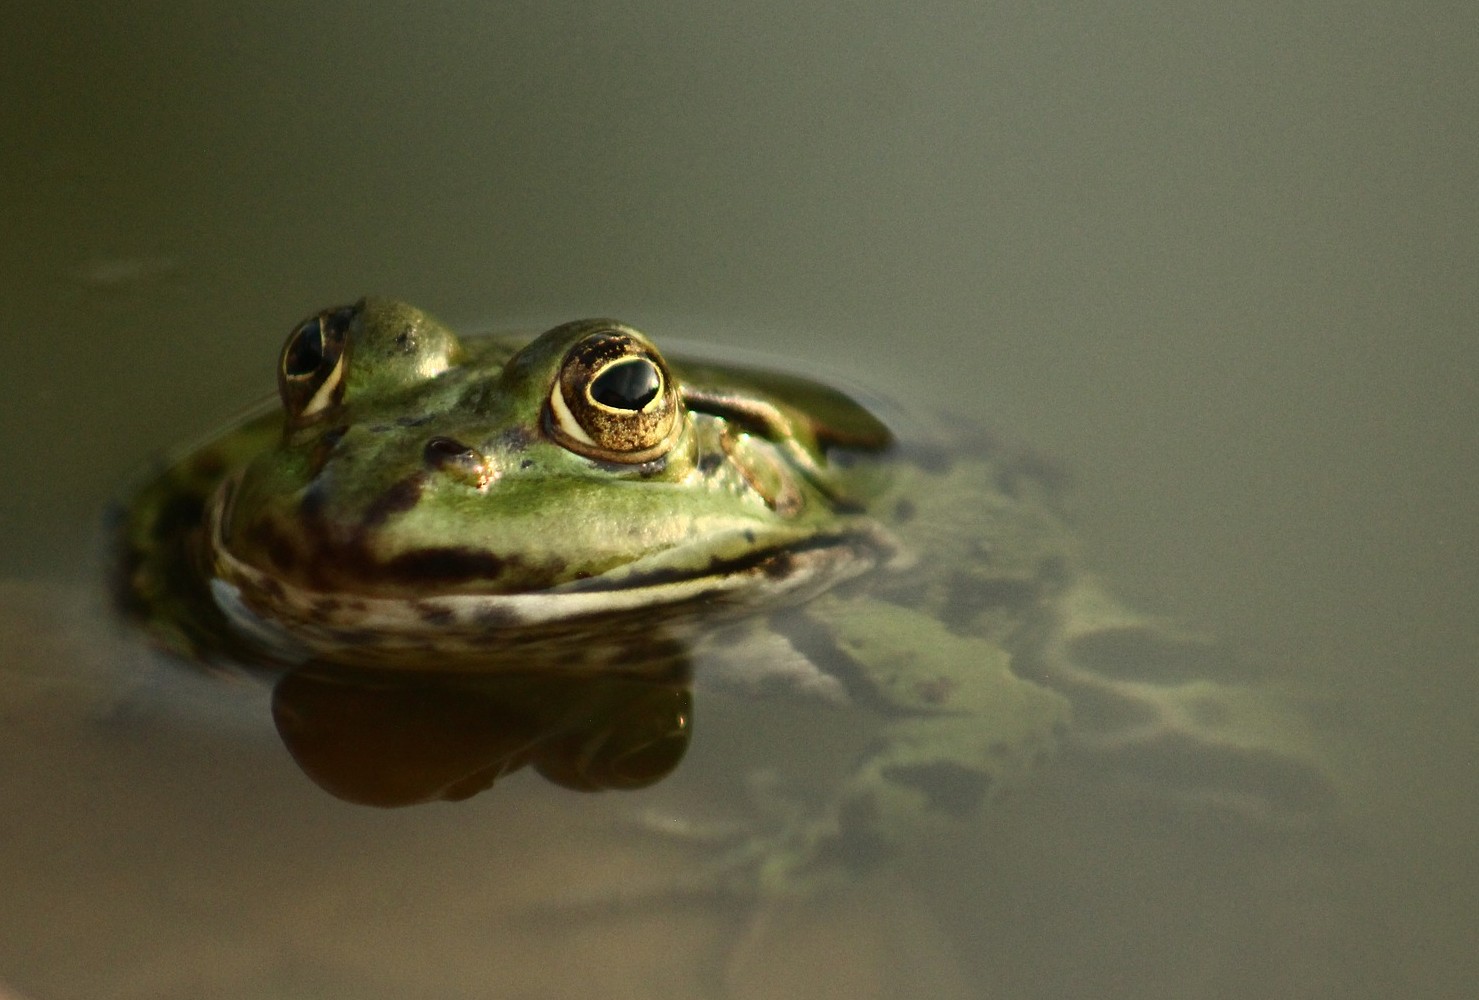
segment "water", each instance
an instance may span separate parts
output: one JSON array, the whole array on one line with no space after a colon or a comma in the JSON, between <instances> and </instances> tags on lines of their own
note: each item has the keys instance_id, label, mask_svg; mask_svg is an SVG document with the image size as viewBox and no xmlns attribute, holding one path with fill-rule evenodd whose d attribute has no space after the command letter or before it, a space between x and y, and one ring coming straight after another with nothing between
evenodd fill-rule
<instances>
[{"instance_id":1,"label":"water","mask_svg":"<svg viewBox=\"0 0 1479 1000\"><path fill-rule=\"evenodd\" d=\"M1476 15L1466 5L1421 5L997 9L939 4L926 12L800 12L779 5L711 18L661 8L573 13L287 7L36 11L0 31L6 361L0 370L5 666L56 680L13 685L0 744L0 977L27 996L559 996L598 980L608 996L901 995L906 987L947 996L1455 996L1476 991L1472 729L1476 715L1475 306ZM843 895L751 912L693 904L553 923L529 915L557 889L642 886L686 848L622 835L619 798L582 806L524 777L466 807L378 812L337 804L302 779L269 730L265 688L172 680L101 621L86 595L97 579L98 512L148 454L210 428L271 388L271 360L291 324L312 310L370 292L400 295L461 326L545 325L585 314L617 315L652 333L771 351L837 371L918 408L945 409L1030 442L1075 470L1088 555L1135 604L1209 629L1331 692L1330 727L1352 738L1361 782L1341 837L1235 848L1225 831L1162 825L1094 785L1057 772L968 832ZM749 737L745 706L721 701L663 805L701 812ZM123 716L105 695L136 677L158 683ZM776 721L775 740L809 732L801 717Z\"/></svg>"}]
</instances>

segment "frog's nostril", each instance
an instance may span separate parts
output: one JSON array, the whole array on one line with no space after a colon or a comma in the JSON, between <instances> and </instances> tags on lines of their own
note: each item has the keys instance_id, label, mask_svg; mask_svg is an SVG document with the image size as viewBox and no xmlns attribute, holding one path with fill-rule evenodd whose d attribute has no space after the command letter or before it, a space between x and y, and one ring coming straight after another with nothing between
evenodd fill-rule
<instances>
[{"instance_id":1,"label":"frog's nostril","mask_svg":"<svg viewBox=\"0 0 1479 1000\"><path fill-rule=\"evenodd\" d=\"M446 473L463 482L476 488L483 488L496 476L494 468L485 456L475 449L449 437L437 436L429 439L423 449L423 459L427 467Z\"/></svg>"},{"instance_id":2,"label":"frog's nostril","mask_svg":"<svg viewBox=\"0 0 1479 1000\"><path fill-rule=\"evenodd\" d=\"M428 440L424 449L424 455L427 463L434 466L449 462L453 462L476 456L476 451L470 447L449 437L437 436Z\"/></svg>"}]
</instances>

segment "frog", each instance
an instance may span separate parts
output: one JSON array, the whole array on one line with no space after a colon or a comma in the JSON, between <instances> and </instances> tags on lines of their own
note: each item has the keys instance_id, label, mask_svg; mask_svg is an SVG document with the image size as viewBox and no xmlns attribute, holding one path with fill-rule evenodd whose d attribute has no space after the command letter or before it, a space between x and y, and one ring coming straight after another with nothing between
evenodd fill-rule
<instances>
[{"instance_id":1,"label":"frog","mask_svg":"<svg viewBox=\"0 0 1479 1000\"><path fill-rule=\"evenodd\" d=\"M538 335L458 334L422 310L394 299L369 298L318 312L294 326L277 357L278 397L153 469L118 515L117 603L162 648L185 662L292 675L318 706L337 702L344 676L484 692L503 678L556 678L564 691L616 677L681 687L693 662L761 690L868 712L878 730L827 796L721 851L716 879L749 892L794 893L873 869L943 827L959 826L1053 760L1072 759L1153 795L1277 822L1328 809L1336 790L1328 755L1297 698L1217 653L1205 638L1125 607L1085 564L1053 465L956 420L925 432L884 418L857 393L787 371L661 351L645 334L615 319L575 319ZM665 697L670 721L655 727L668 747L688 724L687 701ZM463 798L493 780L447 782ZM579 785L581 763L546 767Z\"/></svg>"}]
</instances>

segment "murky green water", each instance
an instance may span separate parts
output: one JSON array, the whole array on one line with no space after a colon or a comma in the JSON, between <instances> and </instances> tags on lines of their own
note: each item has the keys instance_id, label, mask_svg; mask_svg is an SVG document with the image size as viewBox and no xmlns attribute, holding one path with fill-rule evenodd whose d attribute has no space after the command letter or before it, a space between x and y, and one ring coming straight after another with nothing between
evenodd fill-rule
<instances>
[{"instance_id":1,"label":"murky green water","mask_svg":"<svg viewBox=\"0 0 1479 1000\"><path fill-rule=\"evenodd\" d=\"M0 37L3 322L0 661L12 676L0 709L0 980L24 997L732 996L1186 997L1467 995L1476 989L1473 724L1479 715L1474 350L1478 19L1466 5L1427 5L987 9L970 3L907 13L600 11L197 6L11 14ZM297 318L369 291L406 297L462 327L546 325L579 315L617 315L657 335L770 351L839 372L913 407L952 411L1032 443L1075 469L1089 556L1135 604L1202 626L1331 691L1330 729L1352 742L1364 776L1339 837L1244 842L1219 827L1164 822L1079 774L1055 771L967 831L842 894L761 909L693 902L576 915L544 905L569 891L643 890L689 861L688 848L630 834L628 797L574 798L524 776L467 805L381 812L333 801L302 777L271 731L267 688L173 674L115 632L99 610L99 512L151 452L203 432L270 390L274 352ZM753 705L710 699L701 741L652 801L684 814L713 813L753 755L810 738L815 720L790 708L757 731Z\"/></svg>"}]
</instances>

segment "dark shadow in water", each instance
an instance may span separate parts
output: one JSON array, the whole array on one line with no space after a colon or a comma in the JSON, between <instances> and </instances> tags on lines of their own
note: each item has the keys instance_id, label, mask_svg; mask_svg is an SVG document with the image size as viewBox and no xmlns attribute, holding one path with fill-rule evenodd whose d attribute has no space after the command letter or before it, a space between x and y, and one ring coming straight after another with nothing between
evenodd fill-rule
<instances>
[{"instance_id":1,"label":"dark shadow in water","mask_svg":"<svg viewBox=\"0 0 1479 1000\"><path fill-rule=\"evenodd\" d=\"M327 792L346 801L386 808L442 800L461 800L487 790L500 778L528 765L557 785L581 791L646 788L674 771L686 752L692 733L691 665L675 646L664 650L661 672L561 675L525 671L481 673L402 673L314 664L287 672L275 684L272 702L273 717L283 742L304 773Z\"/></svg>"}]
</instances>

